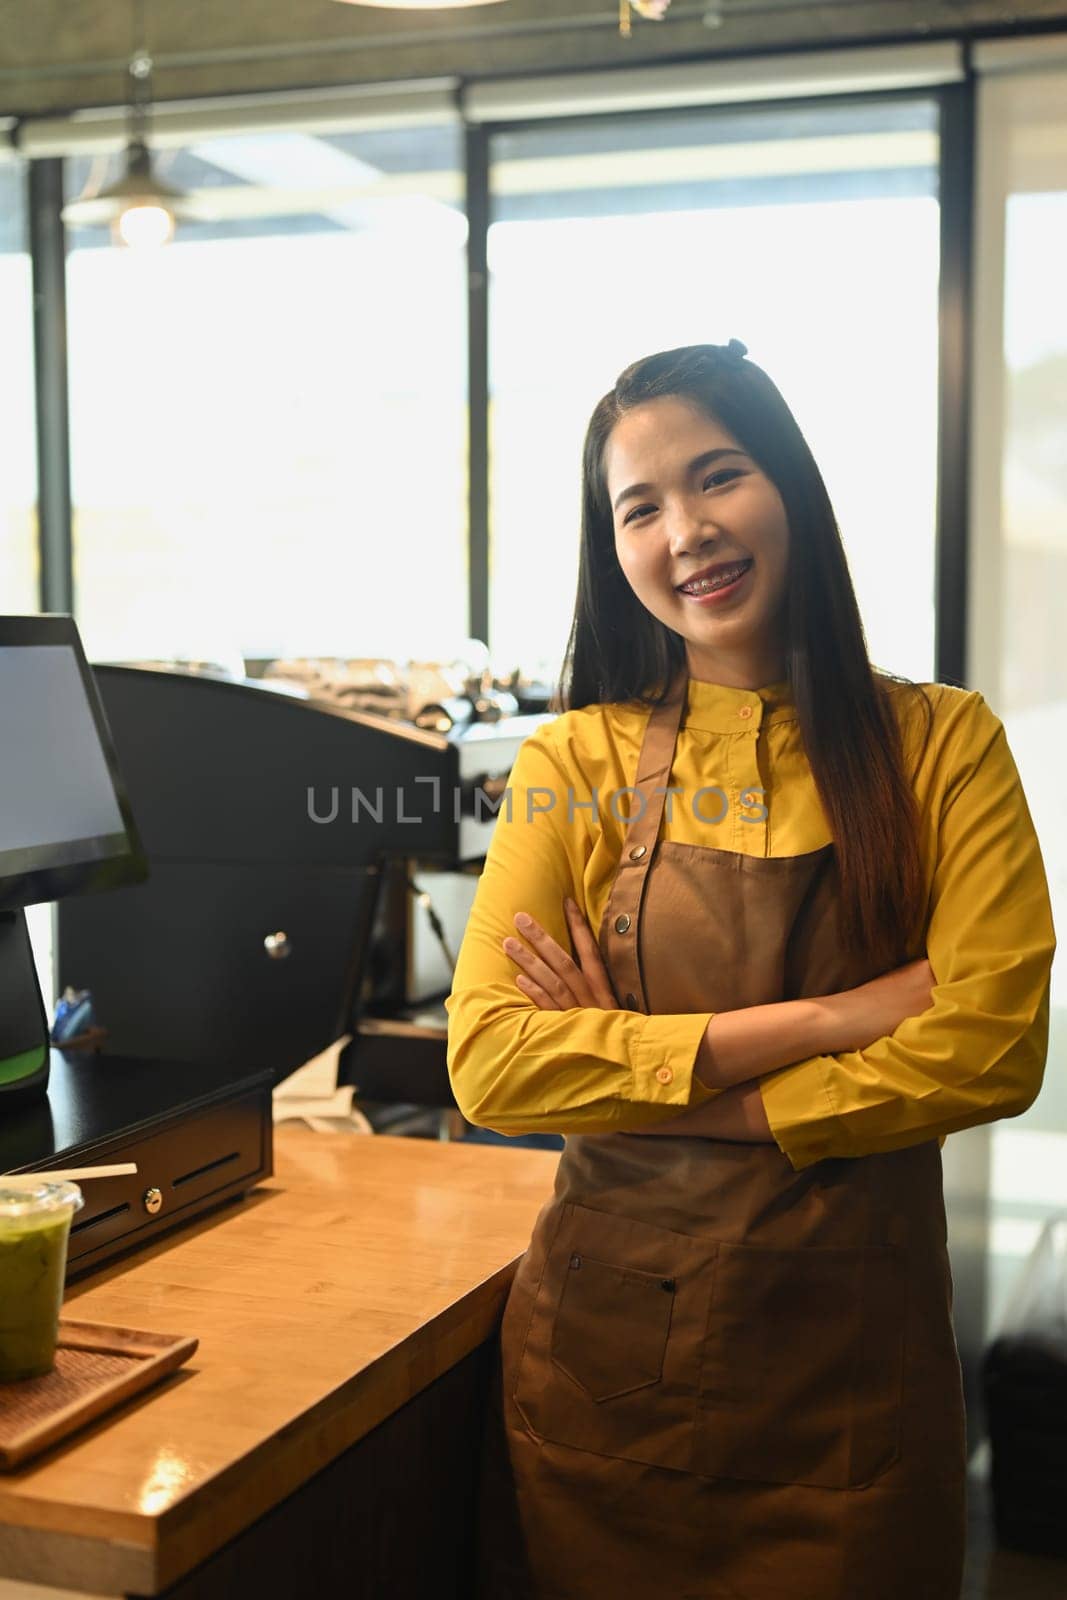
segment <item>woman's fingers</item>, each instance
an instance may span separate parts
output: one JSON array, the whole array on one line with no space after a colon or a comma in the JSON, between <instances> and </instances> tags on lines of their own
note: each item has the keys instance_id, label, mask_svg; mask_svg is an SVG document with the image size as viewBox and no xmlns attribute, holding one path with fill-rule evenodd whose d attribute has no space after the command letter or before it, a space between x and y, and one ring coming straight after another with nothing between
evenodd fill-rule
<instances>
[{"instance_id":1,"label":"woman's fingers","mask_svg":"<svg viewBox=\"0 0 1067 1600\"><path fill-rule=\"evenodd\" d=\"M598 944L586 920L576 903L568 897L564 902L565 912L570 930L576 956L598 1006L603 1009L615 1009L617 1005L608 974L601 955Z\"/></svg>"},{"instance_id":2,"label":"woman's fingers","mask_svg":"<svg viewBox=\"0 0 1067 1600\"><path fill-rule=\"evenodd\" d=\"M543 988L525 974L521 973L516 976L516 985L541 1009L562 1009Z\"/></svg>"},{"instance_id":3,"label":"woman's fingers","mask_svg":"<svg viewBox=\"0 0 1067 1600\"><path fill-rule=\"evenodd\" d=\"M516 939L504 940L505 952L539 988L550 997L558 1009L567 1009L579 1006L592 1006L596 1003L580 969L573 960L536 920L520 912L515 918L516 926L531 948Z\"/></svg>"},{"instance_id":4,"label":"woman's fingers","mask_svg":"<svg viewBox=\"0 0 1067 1600\"><path fill-rule=\"evenodd\" d=\"M568 898L565 902L565 913L577 961L534 919L520 912L515 918L516 925L528 945L513 937L503 941L505 952L522 970L515 983L543 1009L567 1009L579 1006L614 1010L616 1004L609 980L593 936L576 904Z\"/></svg>"}]
</instances>

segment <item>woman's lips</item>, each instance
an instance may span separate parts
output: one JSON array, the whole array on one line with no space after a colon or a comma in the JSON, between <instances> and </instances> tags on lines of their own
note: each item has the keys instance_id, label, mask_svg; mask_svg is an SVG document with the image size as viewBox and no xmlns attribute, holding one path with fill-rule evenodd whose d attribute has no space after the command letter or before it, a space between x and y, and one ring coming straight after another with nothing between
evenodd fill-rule
<instances>
[{"instance_id":1,"label":"woman's lips","mask_svg":"<svg viewBox=\"0 0 1067 1600\"><path fill-rule=\"evenodd\" d=\"M677 591L684 601L704 606L723 602L736 596L745 586L753 565L751 559L742 573L734 580L720 587L699 592L688 592L682 589Z\"/></svg>"}]
</instances>

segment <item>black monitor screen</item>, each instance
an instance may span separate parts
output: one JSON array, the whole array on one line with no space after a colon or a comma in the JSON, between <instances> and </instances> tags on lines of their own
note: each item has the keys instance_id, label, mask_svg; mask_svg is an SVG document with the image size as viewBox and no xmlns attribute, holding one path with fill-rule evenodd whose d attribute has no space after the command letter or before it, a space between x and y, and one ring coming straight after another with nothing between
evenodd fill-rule
<instances>
[{"instance_id":1,"label":"black monitor screen","mask_svg":"<svg viewBox=\"0 0 1067 1600\"><path fill-rule=\"evenodd\" d=\"M144 876L143 858L118 774L107 726L72 620L64 617L0 618L0 908L18 907L85 890L110 887Z\"/></svg>"}]
</instances>

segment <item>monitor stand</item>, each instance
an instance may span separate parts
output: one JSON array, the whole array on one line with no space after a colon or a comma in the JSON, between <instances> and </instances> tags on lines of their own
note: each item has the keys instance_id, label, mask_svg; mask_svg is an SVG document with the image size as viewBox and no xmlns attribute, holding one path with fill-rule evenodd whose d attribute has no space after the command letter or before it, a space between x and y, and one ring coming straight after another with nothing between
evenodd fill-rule
<instances>
[{"instance_id":1,"label":"monitor stand","mask_svg":"<svg viewBox=\"0 0 1067 1600\"><path fill-rule=\"evenodd\" d=\"M44 1096L48 1087L50 1057L48 1027L28 933L24 911L0 911L0 1117L11 1107Z\"/></svg>"}]
</instances>

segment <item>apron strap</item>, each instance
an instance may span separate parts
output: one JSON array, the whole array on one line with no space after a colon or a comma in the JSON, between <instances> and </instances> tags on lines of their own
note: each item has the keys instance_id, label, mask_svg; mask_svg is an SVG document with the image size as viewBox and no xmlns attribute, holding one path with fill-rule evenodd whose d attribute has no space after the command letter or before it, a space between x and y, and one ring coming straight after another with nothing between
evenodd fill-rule
<instances>
[{"instance_id":1,"label":"apron strap","mask_svg":"<svg viewBox=\"0 0 1067 1600\"><path fill-rule=\"evenodd\" d=\"M688 699L688 670L683 668L675 679L667 699L651 711L639 755L634 788L617 792L628 795L631 805L619 863L600 926L599 946L621 1007L647 1012L638 948L639 914L647 875L655 850L666 801L666 792L682 715Z\"/></svg>"}]
</instances>

